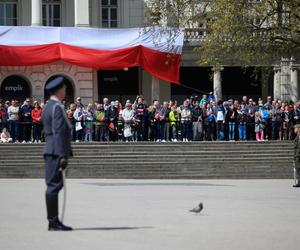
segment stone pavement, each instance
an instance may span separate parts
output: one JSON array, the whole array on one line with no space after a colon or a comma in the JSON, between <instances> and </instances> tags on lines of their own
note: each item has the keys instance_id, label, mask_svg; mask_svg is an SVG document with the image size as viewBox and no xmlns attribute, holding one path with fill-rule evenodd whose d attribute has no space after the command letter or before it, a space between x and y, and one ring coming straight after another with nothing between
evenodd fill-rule
<instances>
[{"instance_id":1,"label":"stone pavement","mask_svg":"<svg viewBox=\"0 0 300 250\"><path fill-rule=\"evenodd\" d=\"M0 179L0 250L24 250L95 249L170 250L201 250L206 249L239 250L255 250L298 249L300 242L300 189L293 189L291 180L181 180L119 180L77 179L67 180L68 195L67 199L66 224L72 226L78 230L71 232L48 232L45 217L44 192L45 186L42 179ZM187 211L197 205L199 201L204 201L204 210L202 214L197 216Z\"/></svg>"}]
</instances>

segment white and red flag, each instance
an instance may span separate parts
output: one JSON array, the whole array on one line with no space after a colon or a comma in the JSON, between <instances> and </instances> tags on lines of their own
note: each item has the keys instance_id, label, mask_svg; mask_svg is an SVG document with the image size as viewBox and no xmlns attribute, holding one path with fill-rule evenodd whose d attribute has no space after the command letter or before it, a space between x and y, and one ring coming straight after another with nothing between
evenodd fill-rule
<instances>
[{"instance_id":1,"label":"white and red flag","mask_svg":"<svg viewBox=\"0 0 300 250\"><path fill-rule=\"evenodd\" d=\"M178 83L180 63L184 37L183 31L174 29L167 29L157 27L151 28L106 29L90 28L63 27L0 26L0 66L25 66L46 64L61 60L76 65L93 68L99 70L114 70L136 66L140 66L151 74L160 79L170 82Z\"/></svg>"}]
</instances>

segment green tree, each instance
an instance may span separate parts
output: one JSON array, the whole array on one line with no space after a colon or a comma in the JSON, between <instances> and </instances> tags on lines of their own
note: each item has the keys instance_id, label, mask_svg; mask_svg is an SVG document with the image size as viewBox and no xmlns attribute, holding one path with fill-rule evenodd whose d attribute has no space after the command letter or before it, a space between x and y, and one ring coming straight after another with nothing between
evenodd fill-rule
<instances>
[{"instance_id":1,"label":"green tree","mask_svg":"<svg viewBox=\"0 0 300 250\"><path fill-rule=\"evenodd\" d=\"M148 11L149 21L156 25L161 25L170 24L177 27L192 28L200 28L200 24L205 26L205 33L195 50L199 53L199 65L216 65L220 64L243 65L266 65L271 64L283 57L299 56L300 48L300 0L202 0L166 0L162 1L156 0L149 0ZM169 23L165 20L172 20Z\"/></svg>"}]
</instances>

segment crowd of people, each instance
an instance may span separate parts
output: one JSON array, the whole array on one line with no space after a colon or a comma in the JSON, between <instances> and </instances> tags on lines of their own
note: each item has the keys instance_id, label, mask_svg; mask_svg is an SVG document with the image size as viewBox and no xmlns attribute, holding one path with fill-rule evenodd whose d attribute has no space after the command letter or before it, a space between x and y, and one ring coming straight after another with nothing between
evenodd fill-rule
<instances>
[{"instance_id":1,"label":"crowd of people","mask_svg":"<svg viewBox=\"0 0 300 250\"><path fill-rule=\"evenodd\" d=\"M177 141L212 141L216 140L237 141L255 140L259 141L270 140L290 140L294 138L293 125L300 123L300 102L294 103L289 101L275 100L270 96L264 102L262 98L256 101L245 96L240 100L229 99L225 101L220 100L216 101L213 95L198 96L194 95L185 99L181 105L175 100L160 102L155 100L148 106L142 96L138 96L134 101L127 100L124 105L117 100L111 101L107 98L100 102L90 103L84 106L79 96L74 103L69 105L64 102L67 117L72 125L72 137L74 142L111 141L154 141L158 142ZM6 143L10 142L39 143L43 141L43 125L41 120L44 104L27 98L22 104L15 100L0 102L0 142Z\"/></svg>"}]
</instances>

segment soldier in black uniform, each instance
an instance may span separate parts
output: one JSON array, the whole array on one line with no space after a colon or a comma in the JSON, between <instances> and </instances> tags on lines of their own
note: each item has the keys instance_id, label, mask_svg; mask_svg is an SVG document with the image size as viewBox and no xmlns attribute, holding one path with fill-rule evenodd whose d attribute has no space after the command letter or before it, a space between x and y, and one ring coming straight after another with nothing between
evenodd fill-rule
<instances>
[{"instance_id":1,"label":"soldier in black uniform","mask_svg":"<svg viewBox=\"0 0 300 250\"><path fill-rule=\"evenodd\" d=\"M300 187L300 124L296 124L294 128L294 131L296 135L296 137L294 141L294 164L295 178L297 182L293 187Z\"/></svg>"},{"instance_id":2,"label":"soldier in black uniform","mask_svg":"<svg viewBox=\"0 0 300 250\"><path fill-rule=\"evenodd\" d=\"M64 77L57 77L46 85L45 90L50 94L50 98L47 103L43 111L42 120L43 122L45 138L46 142L43 153L45 161L45 178L47 187L46 196L47 218L49 222L48 231L68 231L73 229L64 225L59 221L58 212L58 193L63 187L63 182L62 171L67 167L68 159L72 154L71 145L71 132L72 126L68 120L61 101L65 96L65 86L63 83Z\"/></svg>"}]
</instances>

